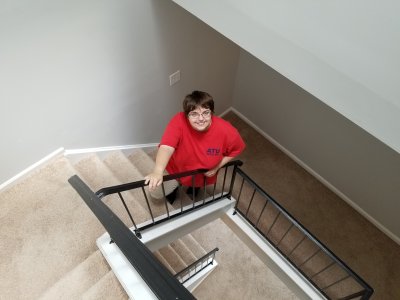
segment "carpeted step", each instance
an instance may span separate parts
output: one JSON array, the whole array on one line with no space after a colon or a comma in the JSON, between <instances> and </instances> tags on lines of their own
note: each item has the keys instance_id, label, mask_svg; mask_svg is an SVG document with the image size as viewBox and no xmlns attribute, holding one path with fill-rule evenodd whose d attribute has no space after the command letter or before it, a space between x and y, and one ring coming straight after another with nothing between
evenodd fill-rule
<instances>
[{"instance_id":1,"label":"carpeted step","mask_svg":"<svg viewBox=\"0 0 400 300\"><path fill-rule=\"evenodd\" d=\"M121 151L113 151L104 158L103 161L108 168L112 171L116 178L118 178L120 182L125 183L142 180L145 178L140 172Z\"/></svg>"},{"instance_id":2,"label":"carpeted step","mask_svg":"<svg viewBox=\"0 0 400 300\"><path fill-rule=\"evenodd\" d=\"M97 250L85 260L68 273L43 294L40 299L44 300L49 299L49 300L56 299L77 299L88 289L98 281L102 277L110 271L110 269L101 252Z\"/></svg>"},{"instance_id":3,"label":"carpeted step","mask_svg":"<svg viewBox=\"0 0 400 300\"><path fill-rule=\"evenodd\" d=\"M156 160L156 158L158 151L158 147L153 147L151 148L143 149L143 150L149 157L153 159L154 162Z\"/></svg>"},{"instance_id":4,"label":"carpeted step","mask_svg":"<svg viewBox=\"0 0 400 300\"><path fill-rule=\"evenodd\" d=\"M197 260L206 254L207 254L207 252L203 247L192 235L193 234L189 234L182 237L181 240L185 245L192 253L196 258Z\"/></svg>"},{"instance_id":5,"label":"carpeted step","mask_svg":"<svg viewBox=\"0 0 400 300\"><path fill-rule=\"evenodd\" d=\"M181 239L178 239L170 244L170 245L181 258L185 263L187 265L189 265L196 261L197 259L196 257L192 252L185 244Z\"/></svg>"},{"instance_id":6,"label":"carpeted step","mask_svg":"<svg viewBox=\"0 0 400 300\"><path fill-rule=\"evenodd\" d=\"M154 168L155 160L147 154L144 150L140 149L135 149L128 157L128 158L134 166L138 169L140 173L146 176L152 172Z\"/></svg>"},{"instance_id":7,"label":"carpeted step","mask_svg":"<svg viewBox=\"0 0 400 300\"><path fill-rule=\"evenodd\" d=\"M136 181L143 180L144 176L131 162L121 151L114 151L105 157L103 161L108 168L112 171L116 178L123 183L133 182ZM149 210L148 206L149 204L154 218L161 215L166 214L165 201L162 199L153 199L148 192L147 188L145 188L146 194L148 200L148 204L144 195L142 189L131 190L131 192L135 198L147 212ZM168 202L167 205L171 211L172 207ZM154 165L153 160L150 164Z\"/></svg>"},{"instance_id":8,"label":"carpeted step","mask_svg":"<svg viewBox=\"0 0 400 300\"><path fill-rule=\"evenodd\" d=\"M19 183L4 191L0 195L0 225L2 232L2 241L0 245L0 272L2 278L0 282L0 290L4 299L33 299L37 298L96 250L95 239L104 232L104 229L67 180L76 173L72 166L66 158L60 157L50 164L36 171Z\"/></svg>"},{"instance_id":9,"label":"carpeted step","mask_svg":"<svg viewBox=\"0 0 400 300\"><path fill-rule=\"evenodd\" d=\"M120 300L129 299L129 298L125 291L116 277L112 271L107 272L100 280L86 291L79 299L90 300L107 299Z\"/></svg>"},{"instance_id":10,"label":"carpeted step","mask_svg":"<svg viewBox=\"0 0 400 300\"><path fill-rule=\"evenodd\" d=\"M171 266L161 254L159 251L156 251L152 253L155 255L155 256L159 261L160 262L169 270L171 274L175 274L175 273L172 267Z\"/></svg>"},{"instance_id":11,"label":"carpeted step","mask_svg":"<svg viewBox=\"0 0 400 300\"><path fill-rule=\"evenodd\" d=\"M182 259L170 245L168 245L164 247L158 250L158 251L164 258L172 268L174 272L173 274L176 274L188 266L185 263Z\"/></svg>"},{"instance_id":12,"label":"carpeted step","mask_svg":"<svg viewBox=\"0 0 400 300\"><path fill-rule=\"evenodd\" d=\"M96 191L102 188L122 184L101 160L97 155L91 155L81 160L74 165L76 170L78 171L84 181L90 186L93 191ZM137 201L130 191L121 193L131 213L136 224L138 224L150 219L150 215ZM133 225L120 199L116 193L103 198L103 200L114 213L129 227Z\"/></svg>"}]
</instances>

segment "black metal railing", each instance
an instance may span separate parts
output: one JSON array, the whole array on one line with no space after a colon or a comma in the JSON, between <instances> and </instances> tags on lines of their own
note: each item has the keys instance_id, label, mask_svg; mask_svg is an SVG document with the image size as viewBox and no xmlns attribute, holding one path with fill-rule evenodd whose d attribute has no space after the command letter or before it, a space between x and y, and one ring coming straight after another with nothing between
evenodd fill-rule
<instances>
[{"instance_id":1,"label":"black metal railing","mask_svg":"<svg viewBox=\"0 0 400 300\"><path fill-rule=\"evenodd\" d=\"M179 272L173 276L178 279L179 283L180 282L183 284L210 265L213 265L215 258L216 252L220 250L216 248L211 251Z\"/></svg>"},{"instance_id":2,"label":"black metal railing","mask_svg":"<svg viewBox=\"0 0 400 300\"><path fill-rule=\"evenodd\" d=\"M245 219L292 265L326 298L348 300L357 298L362 300L369 299L373 293L373 289L291 215L275 200L269 195L239 168L241 161L232 161L220 170L217 181L212 187L207 187L205 181L201 197L196 197L194 193L184 201L182 196L171 210L165 196L165 190L163 185L164 198L158 207L161 211L158 216L155 214L154 203L150 200L145 188L144 180L100 189L99 191L92 195L92 191L83 193L89 194L90 202L107 202L107 197L117 195L124 209L118 213L125 212L125 218L133 224L134 231L140 239L140 231L183 214L189 213L199 208L224 198L236 198L235 210ZM148 210L148 218L143 220L137 218L134 211L128 208L130 204L122 194L136 191L136 196L141 195ZM201 175L207 170L197 170L164 176L164 183L184 177ZM119 236L116 230L110 237L118 245L121 250L130 243ZM128 236L127 227L119 218L119 228L124 228L124 235ZM70 181L74 188L79 179L74 176ZM108 206L102 203L101 214L105 206L109 212L113 212ZM110 200L108 205L113 205L115 199ZM137 260L131 252L130 253L132 260ZM119 243L115 240L114 236L119 237ZM129 250L123 250L124 254ZM103 224L109 232L108 227ZM119 213L118 217L123 218ZM144 222L135 221L137 219ZM182 195L182 187L180 189Z\"/></svg>"},{"instance_id":3,"label":"black metal railing","mask_svg":"<svg viewBox=\"0 0 400 300\"><path fill-rule=\"evenodd\" d=\"M373 289L320 241L292 216L275 200L260 187L246 174L239 167L237 170L235 185L233 189L232 196L236 199L235 210L244 218L280 253L318 290L329 299L340 299L345 300L356 299L369 299L373 293Z\"/></svg>"},{"instance_id":4,"label":"black metal railing","mask_svg":"<svg viewBox=\"0 0 400 300\"><path fill-rule=\"evenodd\" d=\"M126 221L130 221L137 236L141 238L140 232L148 228L205 206L215 202L223 198L229 197L232 190L234 175L238 166L243 165L239 159L228 163L219 171L215 182L210 188L206 184L206 177L203 175L207 170L202 169L174 174L164 176L161 188L164 197L160 200L152 199L149 192L145 190L146 185L144 180L103 188L95 193L103 201L109 196L117 195L121 202L126 213L125 218L121 215L118 216ZM165 192L165 184L170 181L182 178L191 176L194 183L196 175L204 177L204 183L198 195L195 195L194 187L191 194L186 194L183 187L179 184L179 196L173 206L169 205ZM138 201L144 202L141 208L146 207L147 217L140 216L133 210L129 208L129 203ZM135 197L129 198L129 192L135 192ZM127 198L133 201L127 201Z\"/></svg>"},{"instance_id":5,"label":"black metal railing","mask_svg":"<svg viewBox=\"0 0 400 300\"><path fill-rule=\"evenodd\" d=\"M174 277L170 273L157 259L153 254L133 233L98 197L79 177L75 175L68 180L69 182L89 207L107 231L112 239L116 244L132 266L134 267L158 299L180 299L184 300L195 299L191 293L183 287L181 283Z\"/></svg>"}]
</instances>

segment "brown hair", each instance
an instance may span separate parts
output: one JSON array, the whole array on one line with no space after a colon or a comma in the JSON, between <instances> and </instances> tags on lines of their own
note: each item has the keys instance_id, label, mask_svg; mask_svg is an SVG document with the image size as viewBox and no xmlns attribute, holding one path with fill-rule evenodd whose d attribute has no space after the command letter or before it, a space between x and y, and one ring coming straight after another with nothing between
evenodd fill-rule
<instances>
[{"instance_id":1,"label":"brown hair","mask_svg":"<svg viewBox=\"0 0 400 300\"><path fill-rule=\"evenodd\" d=\"M192 93L187 95L183 101L183 110L187 117L188 114L199 106L203 108L210 109L214 114L214 101L212 97L212 96L205 92L199 91L193 91Z\"/></svg>"}]
</instances>

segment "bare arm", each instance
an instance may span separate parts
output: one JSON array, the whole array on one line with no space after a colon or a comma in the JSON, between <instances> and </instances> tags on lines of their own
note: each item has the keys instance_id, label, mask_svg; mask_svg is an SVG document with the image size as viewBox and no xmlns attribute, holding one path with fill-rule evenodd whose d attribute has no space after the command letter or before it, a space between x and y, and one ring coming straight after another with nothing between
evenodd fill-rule
<instances>
[{"instance_id":1,"label":"bare arm","mask_svg":"<svg viewBox=\"0 0 400 300\"><path fill-rule=\"evenodd\" d=\"M214 176L220 168L221 168L226 164L235 158L233 157L231 157L225 156L220 162L217 166L211 169L205 173L205 176L210 177Z\"/></svg>"},{"instance_id":2,"label":"bare arm","mask_svg":"<svg viewBox=\"0 0 400 300\"><path fill-rule=\"evenodd\" d=\"M175 150L175 148L165 145L161 145L159 148L157 153L155 166L153 170L153 172L146 176L145 177L145 184L149 183L149 188L150 190L154 190L157 186L160 186L163 180L163 174L166 167L171 157Z\"/></svg>"}]
</instances>

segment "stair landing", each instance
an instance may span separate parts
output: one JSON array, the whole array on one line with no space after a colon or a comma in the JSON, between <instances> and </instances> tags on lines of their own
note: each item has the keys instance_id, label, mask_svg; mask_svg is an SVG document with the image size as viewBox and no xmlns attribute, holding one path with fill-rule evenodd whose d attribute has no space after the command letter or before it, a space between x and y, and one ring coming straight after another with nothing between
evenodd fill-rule
<instances>
[{"instance_id":1,"label":"stair landing","mask_svg":"<svg viewBox=\"0 0 400 300\"><path fill-rule=\"evenodd\" d=\"M196 229L201 227L210 222L211 218L216 219L223 215L235 203L227 198L197 210L195 214L187 214L157 225L141 232L142 236L141 241L152 251L156 251L174 241ZM131 299L157 299L147 285L114 243L110 243L111 239L108 233L105 233L97 239L97 245L104 256L123 287ZM184 286L192 290L197 287L207 274L211 272L217 265L217 262L212 265L207 267L191 280L187 281ZM197 253L205 254L205 249ZM176 271L173 266L170 266L170 270Z\"/></svg>"}]
</instances>

